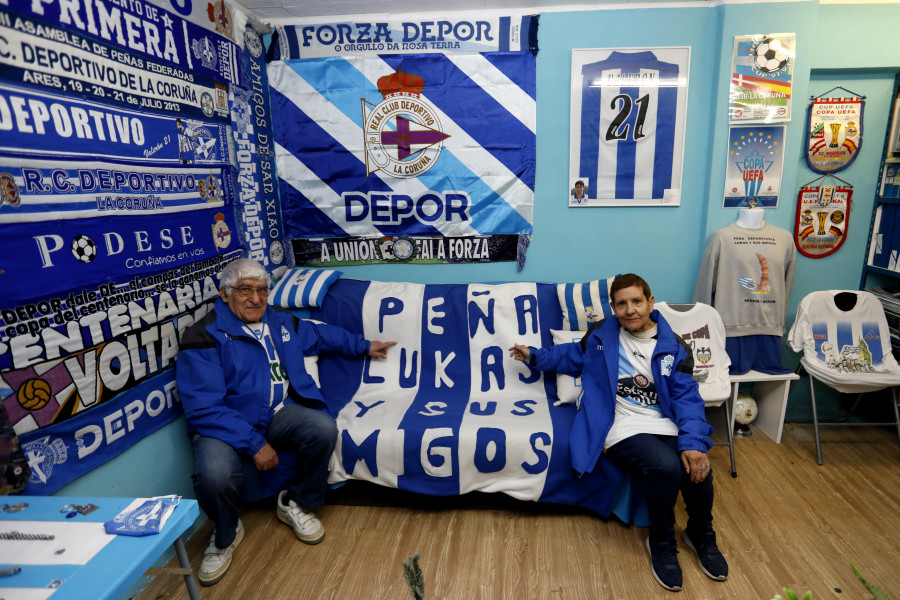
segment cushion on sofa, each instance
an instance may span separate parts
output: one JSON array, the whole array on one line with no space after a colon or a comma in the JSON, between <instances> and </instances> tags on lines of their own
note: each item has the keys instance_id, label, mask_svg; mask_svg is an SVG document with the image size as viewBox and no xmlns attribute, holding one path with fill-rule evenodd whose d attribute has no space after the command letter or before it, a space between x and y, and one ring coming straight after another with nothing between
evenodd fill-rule
<instances>
[{"instance_id":1,"label":"cushion on sofa","mask_svg":"<svg viewBox=\"0 0 900 600\"><path fill-rule=\"evenodd\" d=\"M277 282L270 293L268 303L272 305L291 309L296 308L317 307L321 305L330 287L341 275L341 271L307 268L295 268L286 272L284 276Z\"/></svg>"},{"instance_id":2,"label":"cushion on sofa","mask_svg":"<svg viewBox=\"0 0 900 600\"><path fill-rule=\"evenodd\" d=\"M595 280L587 283L563 283L557 285L558 300L562 310L563 330L587 330L590 324L612 316L613 314L609 299L609 289L615 276L604 279Z\"/></svg>"},{"instance_id":3,"label":"cushion on sofa","mask_svg":"<svg viewBox=\"0 0 900 600\"><path fill-rule=\"evenodd\" d=\"M583 389L580 377L574 377L563 374L556 374L556 392L558 400L554 402L555 406L574 403L580 407L581 398L583 394ZM575 342L579 342L588 331L550 330L554 345Z\"/></svg>"}]
</instances>

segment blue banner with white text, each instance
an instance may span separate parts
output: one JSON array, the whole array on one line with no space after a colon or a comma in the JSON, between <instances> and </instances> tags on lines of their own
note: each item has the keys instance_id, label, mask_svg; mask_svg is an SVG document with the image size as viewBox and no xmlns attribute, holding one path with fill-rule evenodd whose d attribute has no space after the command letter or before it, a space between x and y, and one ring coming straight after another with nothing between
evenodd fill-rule
<instances>
[{"instance_id":1,"label":"blue banner with white text","mask_svg":"<svg viewBox=\"0 0 900 600\"><path fill-rule=\"evenodd\" d=\"M147 0L131 0L124 2L109 0L51 0L35 2L31 0L6 0L3 4L17 13L40 18L63 25L68 30L107 42L128 55L143 56L168 63L171 67L188 71L198 71L219 79L239 84L241 79L239 55L240 47L234 40L220 33L166 10ZM4 25L20 28L18 19L13 15L0 18ZM181 5L192 6L192 0L188 0ZM214 5L225 4L221 0Z\"/></svg>"},{"instance_id":2,"label":"blue banner with white text","mask_svg":"<svg viewBox=\"0 0 900 600\"><path fill-rule=\"evenodd\" d=\"M604 459L579 479L572 473L568 439L576 413L574 405L556 406L555 375L545 374L507 356L513 342L538 347L553 345L550 330L563 328L556 285L524 282L492 285L476 284L419 284L339 279L332 287L321 308L312 311L311 317L363 334L366 338L397 341L385 360L355 360L329 354L319 357L319 374L325 399L339 427L338 441L329 482L357 479L426 495L462 495L472 491L504 493L517 499L578 505L607 516L616 504L622 473Z\"/></svg>"}]
</instances>

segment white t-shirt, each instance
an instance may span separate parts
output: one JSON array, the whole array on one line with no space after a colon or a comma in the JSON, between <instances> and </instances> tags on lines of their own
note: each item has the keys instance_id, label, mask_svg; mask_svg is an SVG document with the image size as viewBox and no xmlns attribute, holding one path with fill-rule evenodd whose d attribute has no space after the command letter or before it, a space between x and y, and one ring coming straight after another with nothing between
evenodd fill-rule
<instances>
[{"instance_id":1,"label":"white t-shirt","mask_svg":"<svg viewBox=\"0 0 900 600\"><path fill-rule=\"evenodd\" d=\"M635 335L622 328L619 335L618 379L616 394L615 419L604 443L605 450L622 440L640 433L678 436L678 426L662 413L650 362L656 343L657 326L652 329Z\"/></svg>"},{"instance_id":2,"label":"white t-shirt","mask_svg":"<svg viewBox=\"0 0 900 600\"><path fill-rule=\"evenodd\" d=\"M900 368L892 353L889 330L881 303L872 293L861 291L845 292L856 295L856 303L852 310L843 311L835 303L835 297L844 292L837 290L816 291L806 296L798 306L796 319L788 335L788 341L795 352L803 351L802 365L814 376L840 392L853 393L900 384Z\"/></svg>"},{"instance_id":3,"label":"white t-shirt","mask_svg":"<svg viewBox=\"0 0 900 600\"><path fill-rule=\"evenodd\" d=\"M692 349L694 361L693 379L697 381L700 394L705 401L724 400L731 396L731 385L729 375L730 359L725 349L726 336L724 326L720 315L712 306L702 303L696 303L686 311L675 310L664 302L656 302L654 306L666 320L675 334L681 337Z\"/></svg>"},{"instance_id":4,"label":"white t-shirt","mask_svg":"<svg viewBox=\"0 0 900 600\"><path fill-rule=\"evenodd\" d=\"M260 342L266 351L269 363L270 383L269 407L276 413L284 406L284 402L288 396L288 378L282 366L270 334L268 323L262 322L244 324L244 330Z\"/></svg>"}]
</instances>

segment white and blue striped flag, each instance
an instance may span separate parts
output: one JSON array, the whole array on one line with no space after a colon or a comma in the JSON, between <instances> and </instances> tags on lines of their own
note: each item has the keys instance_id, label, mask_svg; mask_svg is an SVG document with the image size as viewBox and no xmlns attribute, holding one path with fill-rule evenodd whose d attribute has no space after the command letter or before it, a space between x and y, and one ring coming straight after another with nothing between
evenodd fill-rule
<instances>
[{"instance_id":1,"label":"white and blue striped flag","mask_svg":"<svg viewBox=\"0 0 900 600\"><path fill-rule=\"evenodd\" d=\"M528 49L521 51L354 55L282 60L268 64L274 122L278 122L275 152L286 238L300 238L408 236L433 237L532 233L536 130L535 57Z\"/></svg>"}]
</instances>

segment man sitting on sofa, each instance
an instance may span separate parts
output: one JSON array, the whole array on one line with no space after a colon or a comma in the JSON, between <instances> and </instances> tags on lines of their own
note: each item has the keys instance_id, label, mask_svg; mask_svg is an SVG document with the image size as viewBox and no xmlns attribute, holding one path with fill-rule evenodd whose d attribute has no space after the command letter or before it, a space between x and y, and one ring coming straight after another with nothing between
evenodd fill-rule
<instances>
[{"instance_id":1,"label":"man sitting on sofa","mask_svg":"<svg viewBox=\"0 0 900 600\"><path fill-rule=\"evenodd\" d=\"M238 501L242 475L242 461L251 460L259 471L274 469L280 462L276 450L296 454L296 466L277 502L277 515L304 543L317 544L324 538L324 527L312 511L323 505L327 488L328 464L337 439L337 424L328 413L305 405L324 407L320 391L304 367L304 356L335 350L349 357L367 354L374 358L386 358L388 348L397 342L366 341L364 337L330 325L316 325L299 319L282 309L267 306L270 278L265 268L252 259L239 259L228 264L221 273L220 296L211 312L184 332L176 367L176 379L194 449L195 465L193 479L198 502L216 527L201 564L199 579L204 586L218 582L229 568L234 550L245 534L239 516Z\"/></svg>"},{"instance_id":2,"label":"man sitting on sofa","mask_svg":"<svg viewBox=\"0 0 900 600\"><path fill-rule=\"evenodd\" d=\"M510 356L543 371L550 370L582 378L584 394L572 427L570 445L573 469L579 473L590 472L602 456L640 481L647 500L650 525L647 543L654 579L668 590L677 591L682 588L682 572L677 559L674 510L680 489L689 517L682 541L697 554L701 570L709 577L719 581L727 579L728 565L717 546L712 524L713 480L707 453L712 444L709 435L713 430L705 421L704 402L692 377L693 354L656 310L648 284L636 274L616 276L610 288L611 303L616 319L606 319L592 325L581 341L537 349L517 344L510 348Z\"/></svg>"}]
</instances>

